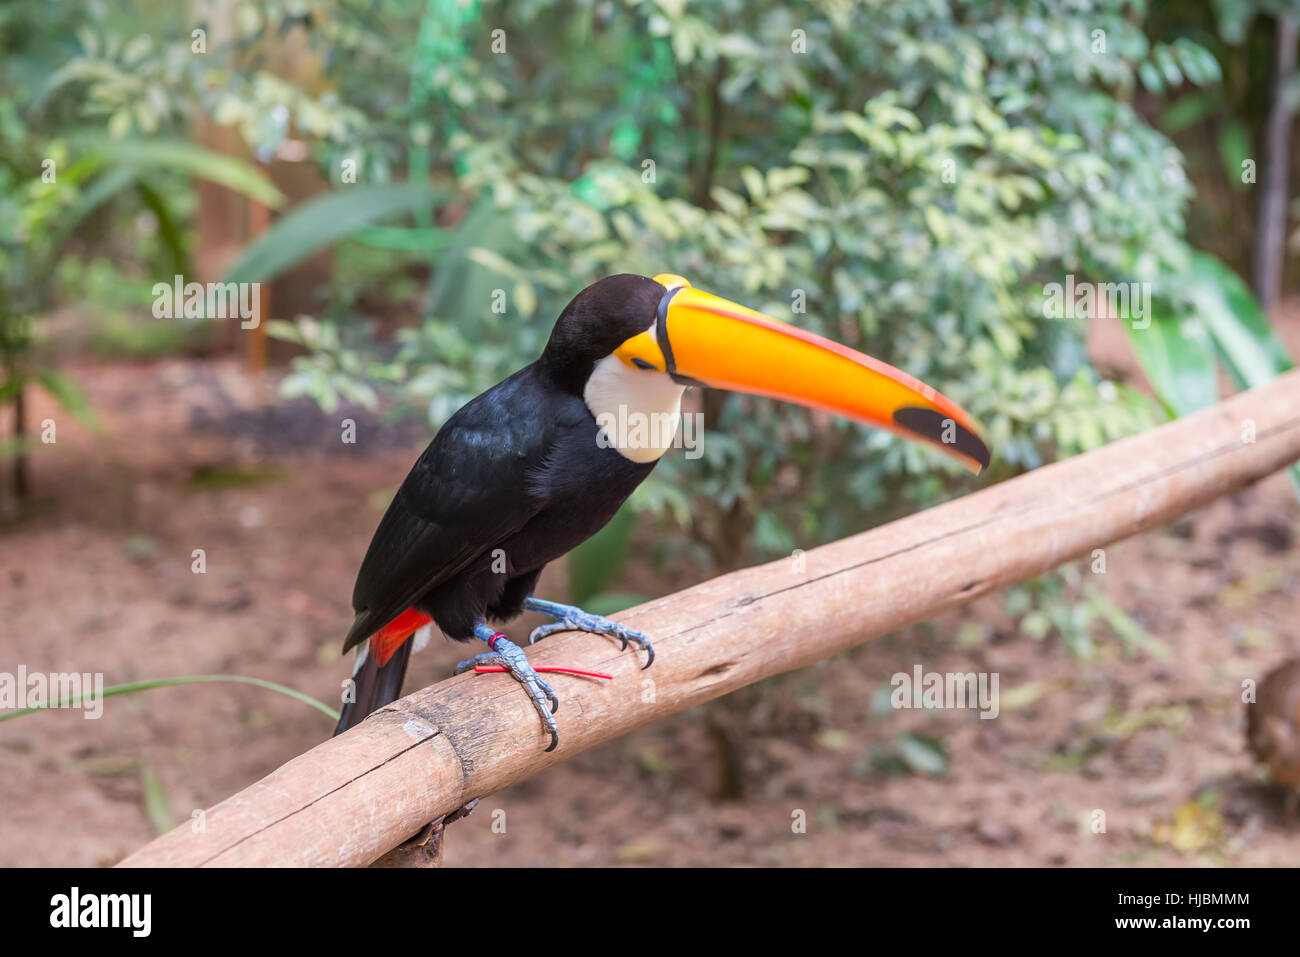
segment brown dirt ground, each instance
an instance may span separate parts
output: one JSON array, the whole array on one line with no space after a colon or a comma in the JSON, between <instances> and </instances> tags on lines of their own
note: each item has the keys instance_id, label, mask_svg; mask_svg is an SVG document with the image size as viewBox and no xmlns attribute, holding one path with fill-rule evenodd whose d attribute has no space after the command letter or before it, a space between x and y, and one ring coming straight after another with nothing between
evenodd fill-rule
<instances>
[{"instance_id":1,"label":"brown dirt ground","mask_svg":"<svg viewBox=\"0 0 1300 957\"><path fill-rule=\"evenodd\" d=\"M1099 625L1097 659L1082 664L1055 642L1023 637L995 598L710 705L663 720L486 799L478 812L447 831L449 865L731 864L934 865L1274 865L1300 862L1300 822L1287 822L1280 791L1265 785L1244 747L1240 683L1300 650L1296 497L1284 477L1276 476L1177 523L1108 549L1108 574L1089 579L1173 650L1172 658L1126 657L1121 642ZM150 363L73 366L105 424L98 438L38 401L34 418L57 417L59 442L35 456L36 507L0 532L0 671L103 671L109 684L158 676L230 672L273 679L332 702L349 666L338 657L353 576L386 498L423 445L417 431L380 427L363 416L357 446L337 441L337 419L274 403L270 384L252 382L232 360L172 360ZM86 721L75 711L41 713L0 725L0 865L110 865L154 836L143 781L156 775L174 821L242 789L329 734L328 718L287 698L247 686L204 685L108 699L103 721ZM1004 702L1000 720L985 722L969 711L880 711L872 702L891 675L919 663L928 671L998 671ZM890 773L876 759L908 731L942 739L951 759L943 777ZM408 689L439 680L463 654L464 647L437 640L413 661ZM1093 352L1121 372L1131 367L1123 337L1094 336ZM665 591L688 584L689 571L667 579L633 567L627 586ZM740 799L720 800L722 737L744 790ZM986 637L977 643L956 640L962 622L976 622ZM233 468L261 469L247 485L228 484ZM1294 351L1300 308L1282 315ZM190 573L195 548L206 549L207 574ZM494 833L492 809L506 810L506 834ZM1097 808L1107 815L1104 835L1088 827ZM791 832L797 810L807 813L807 833Z\"/></svg>"}]
</instances>

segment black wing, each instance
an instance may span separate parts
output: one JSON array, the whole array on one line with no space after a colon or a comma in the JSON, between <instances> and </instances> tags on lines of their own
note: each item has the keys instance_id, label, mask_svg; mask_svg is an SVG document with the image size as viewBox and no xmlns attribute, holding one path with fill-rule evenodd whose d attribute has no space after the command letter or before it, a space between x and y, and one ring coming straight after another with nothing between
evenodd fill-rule
<instances>
[{"instance_id":1,"label":"black wing","mask_svg":"<svg viewBox=\"0 0 1300 957\"><path fill-rule=\"evenodd\" d=\"M532 365L472 400L445 423L402 483L372 539L355 584L352 601L357 617L344 643L345 652L398 616L429 590L452 577L523 527L546 503L529 491L529 475L546 457L554 428L546 395Z\"/></svg>"}]
</instances>

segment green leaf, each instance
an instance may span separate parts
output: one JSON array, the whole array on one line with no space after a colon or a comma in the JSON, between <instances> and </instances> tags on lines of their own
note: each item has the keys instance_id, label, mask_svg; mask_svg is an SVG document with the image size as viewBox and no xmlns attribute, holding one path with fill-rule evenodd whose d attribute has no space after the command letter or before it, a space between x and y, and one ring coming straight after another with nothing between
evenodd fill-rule
<instances>
[{"instance_id":1,"label":"green leaf","mask_svg":"<svg viewBox=\"0 0 1300 957\"><path fill-rule=\"evenodd\" d=\"M452 316L468 331L478 326L485 304L491 302L493 290L501 285L500 277L470 257L470 251L476 248L492 250L505 261L512 262L523 249L515 226L513 215L498 208L486 197L477 202L468 215L448 233L445 255L438 258L434 277L426 296L425 309L426 314Z\"/></svg>"},{"instance_id":2,"label":"green leaf","mask_svg":"<svg viewBox=\"0 0 1300 957\"><path fill-rule=\"evenodd\" d=\"M1255 388L1293 367L1289 354L1246 284L1233 270L1216 257L1199 252L1193 254L1190 261L1194 276L1192 299L1226 366L1237 385L1242 388ZM1294 465L1288 470L1293 485L1300 496L1300 465Z\"/></svg>"},{"instance_id":3,"label":"green leaf","mask_svg":"<svg viewBox=\"0 0 1300 957\"><path fill-rule=\"evenodd\" d=\"M281 684L263 679L239 675L213 674L147 680L106 687L94 697L101 698L159 688L202 683L231 683L244 684L271 690L295 699L320 711L333 721L339 720L339 712L309 695ZM0 723L43 710L75 706L91 696L83 695L40 705L28 707L0 714Z\"/></svg>"},{"instance_id":4,"label":"green leaf","mask_svg":"<svg viewBox=\"0 0 1300 957\"><path fill-rule=\"evenodd\" d=\"M1172 89L1183 84L1183 75L1169 46L1161 44L1155 47L1153 51L1153 57L1167 84Z\"/></svg>"},{"instance_id":5,"label":"green leaf","mask_svg":"<svg viewBox=\"0 0 1300 957\"><path fill-rule=\"evenodd\" d=\"M1251 156L1250 136L1245 126L1239 122L1233 121L1226 126L1220 135L1219 143L1220 153L1228 181L1235 189L1241 190L1246 188L1246 184L1242 182L1242 163Z\"/></svg>"},{"instance_id":6,"label":"green leaf","mask_svg":"<svg viewBox=\"0 0 1300 957\"><path fill-rule=\"evenodd\" d=\"M1125 644L1125 652L1128 657L1135 657L1138 652L1145 652L1162 661L1171 661L1174 656L1168 645L1151 634L1100 590L1094 586L1086 586L1084 591L1088 601L1100 616Z\"/></svg>"},{"instance_id":7,"label":"green leaf","mask_svg":"<svg viewBox=\"0 0 1300 957\"><path fill-rule=\"evenodd\" d=\"M351 187L315 198L297 207L276 221L262 237L249 245L223 278L228 282L251 282L269 280L320 251L383 220L432 206L437 197L436 192L425 185L404 183L391 185Z\"/></svg>"},{"instance_id":8,"label":"green leaf","mask_svg":"<svg viewBox=\"0 0 1300 957\"><path fill-rule=\"evenodd\" d=\"M50 248L56 256L63 245L85 218L97 208L123 191L135 185L137 174L136 170L128 168L118 168L110 171L97 179L78 197L76 201L54 224L54 238Z\"/></svg>"},{"instance_id":9,"label":"green leaf","mask_svg":"<svg viewBox=\"0 0 1300 957\"><path fill-rule=\"evenodd\" d=\"M0 436L0 462L6 462L18 457L31 454L36 447L31 436Z\"/></svg>"},{"instance_id":10,"label":"green leaf","mask_svg":"<svg viewBox=\"0 0 1300 957\"><path fill-rule=\"evenodd\" d=\"M1209 93L1197 92L1181 97L1160 116L1159 123L1168 132L1177 133L1200 122L1212 113L1215 106L1215 100Z\"/></svg>"},{"instance_id":11,"label":"green leaf","mask_svg":"<svg viewBox=\"0 0 1300 957\"><path fill-rule=\"evenodd\" d=\"M1138 69L1140 79L1148 91L1158 94L1163 93L1163 80L1160 72L1153 62L1148 61L1141 64Z\"/></svg>"},{"instance_id":12,"label":"green leaf","mask_svg":"<svg viewBox=\"0 0 1300 957\"><path fill-rule=\"evenodd\" d=\"M1158 397L1174 416L1181 416L1213 404L1218 400L1217 375L1213 345L1203 327L1196 326L1196 320L1153 309L1149 326L1135 329L1131 322L1123 321L1136 356Z\"/></svg>"},{"instance_id":13,"label":"green leaf","mask_svg":"<svg viewBox=\"0 0 1300 957\"><path fill-rule=\"evenodd\" d=\"M374 227L359 231L354 237L355 241L377 248L392 250L416 252L432 252L443 248L448 244L447 231L435 228Z\"/></svg>"},{"instance_id":14,"label":"green leaf","mask_svg":"<svg viewBox=\"0 0 1300 957\"><path fill-rule=\"evenodd\" d=\"M518 266L494 251L483 247L473 247L468 250L466 255L471 261L492 271L512 279L519 280L523 278L524 272Z\"/></svg>"},{"instance_id":15,"label":"green leaf","mask_svg":"<svg viewBox=\"0 0 1300 957\"><path fill-rule=\"evenodd\" d=\"M947 749L942 741L932 737L910 733L899 736L896 743L898 755L907 768L914 773L936 776L942 775L947 771L949 760Z\"/></svg>"},{"instance_id":16,"label":"green leaf","mask_svg":"<svg viewBox=\"0 0 1300 957\"><path fill-rule=\"evenodd\" d=\"M149 766L141 766L141 782L144 795L145 812L156 834L161 836L176 827L175 816L158 775Z\"/></svg>"},{"instance_id":17,"label":"green leaf","mask_svg":"<svg viewBox=\"0 0 1300 957\"><path fill-rule=\"evenodd\" d=\"M1247 285L1232 269L1215 257L1196 252L1190 259L1195 279L1191 294L1199 315L1212 336L1237 384L1243 388L1252 388L1263 384L1293 367L1291 359Z\"/></svg>"},{"instance_id":18,"label":"green leaf","mask_svg":"<svg viewBox=\"0 0 1300 957\"><path fill-rule=\"evenodd\" d=\"M181 228L162 195L151 186L138 178L134 184L142 200L153 213L158 224L159 236L172 258L175 275L190 275L189 260Z\"/></svg>"},{"instance_id":19,"label":"green leaf","mask_svg":"<svg viewBox=\"0 0 1300 957\"><path fill-rule=\"evenodd\" d=\"M81 141L81 145L90 152L113 162L139 170L162 169L177 171L219 184L268 206L278 208L284 201L284 197L261 169L245 161L185 142L155 139L91 139Z\"/></svg>"},{"instance_id":20,"label":"green leaf","mask_svg":"<svg viewBox=\"0 0 1300 957\"><path fill-rule=\"evenodd\" d=\"M66 410L79 420L92 427L97 427L97 419L84 392L72 379L53 370L43 370L36 375L36 379L46 391Z\"/></svg>"}]
</instances>

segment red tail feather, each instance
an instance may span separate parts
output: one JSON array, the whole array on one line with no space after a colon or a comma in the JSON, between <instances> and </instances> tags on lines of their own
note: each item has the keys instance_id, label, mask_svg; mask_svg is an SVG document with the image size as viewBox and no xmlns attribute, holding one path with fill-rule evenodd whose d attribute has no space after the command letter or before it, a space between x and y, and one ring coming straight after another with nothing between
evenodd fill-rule
<instances>
[{"instance_id":1,"label":"red tail feather","mask_svg":"<svg viewBox=\"0 0 1300 957\"><path fill-rule=\"evenodd\" d=\"M431 621L430 617L410 608L391 621L370 638L370 652L375 658L377 664L381 667L387 664L397 650L413 633Z\"/></svg>"}]
</instances>

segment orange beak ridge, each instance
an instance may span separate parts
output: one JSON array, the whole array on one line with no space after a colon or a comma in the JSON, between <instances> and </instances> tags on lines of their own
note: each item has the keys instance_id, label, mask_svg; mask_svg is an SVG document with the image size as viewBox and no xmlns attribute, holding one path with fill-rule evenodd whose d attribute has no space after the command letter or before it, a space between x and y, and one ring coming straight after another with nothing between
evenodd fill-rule
<instances>
[{"instance_id":1,"label":"orange beak ridge","mask_svg":"<svg viewBox=\"0 0 1300 957\"><path fill-rule=\"evenodd\" d=\"M773 398L851 418L939 448L977 474L990 463L990 452L973 417L938 391L890 365L828 339L711 294L692 288L683 278L665 273L654 278L668 289L660 305L656 333L669 372L677 381Z\"/></svg>"}]
</instances>

